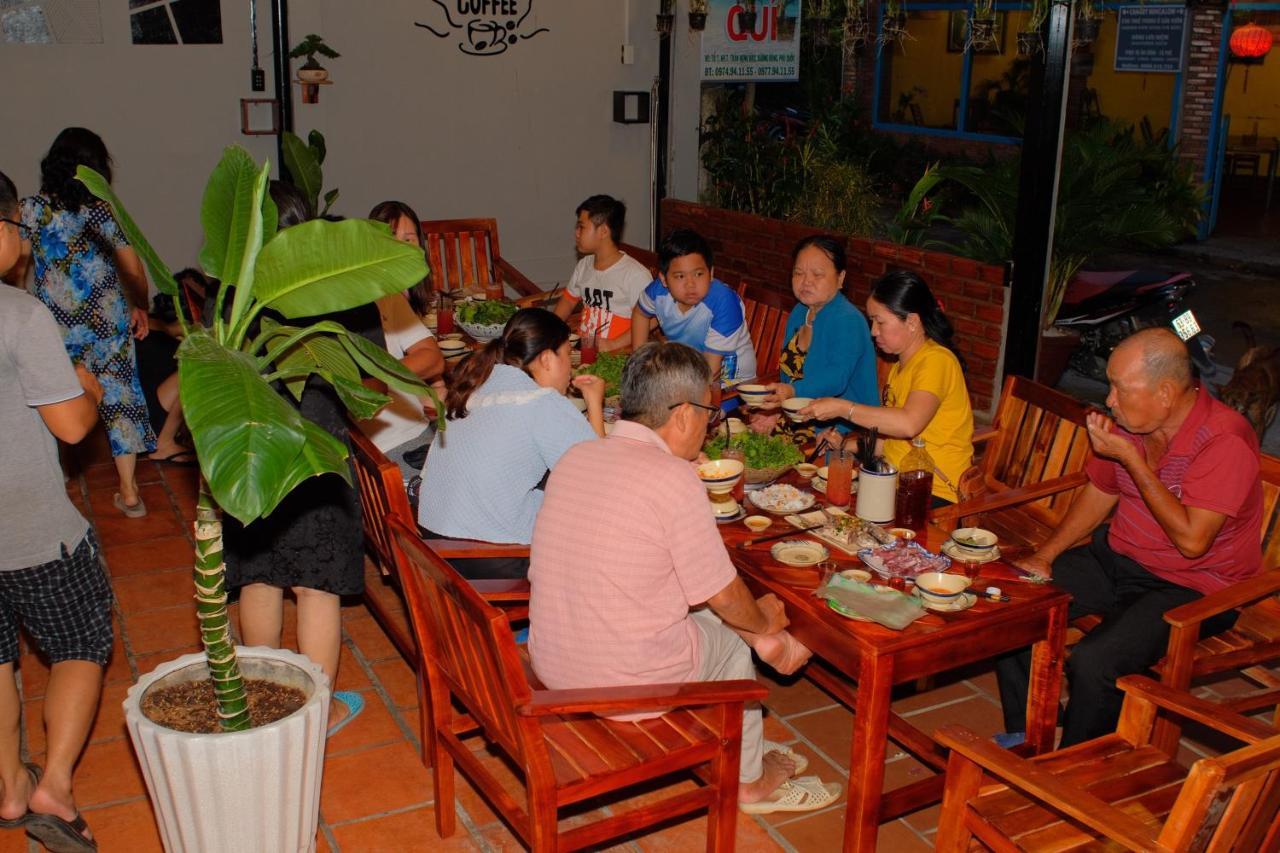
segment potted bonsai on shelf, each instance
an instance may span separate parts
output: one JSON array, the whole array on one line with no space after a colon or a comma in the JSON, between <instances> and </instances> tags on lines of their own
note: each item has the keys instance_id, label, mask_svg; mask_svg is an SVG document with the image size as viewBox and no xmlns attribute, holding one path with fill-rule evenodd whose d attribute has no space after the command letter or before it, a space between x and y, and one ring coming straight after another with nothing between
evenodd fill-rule
<instances>
[{"instance_id":1,"label":"potted bonsai on shelf","mask_svg":"<svg viewBox=\"0 0 1280 853\"><path fill-rule=\"evenodd\" d=\"M309 34L289 52L289 57L294 60L306 56L306 62L298 69L298 76L300 80L310 83L319 83L328 79L329 73L316 59L316 54L332 59L339 58L340 54L326 44L318 34Z\"/></svg>"},{"instance_id":2,"label":"potted bonsai on shelf","mask_svg":"<svg viewBox=\"0 0 1280 853\"><path fill-rule=\"evenodd\" d=\"M258 169L246 150L228 147L207 183L200 210L205 240L199 259L207 274L222 281L210 327L191 326L171 273L100 175L82 166L77 175L93 194L111 204L121 228L140 255L157 287L174 298L184 337L177 354L181 402L199 463L200 482L195 524L195 600L204 652L163 664L131 688L125 702L126 722L145 777L166 849L189 851L311 849L315 840L330 688L322 670L301 655L275 649L234 647L230 633L222 554L222 512L247 524L268 515L303 479L328 474L351 478L346 446L300 414L281 394L301 396L303 383L313 374L325 379L356 418L373 416L389 399L361 384L362 371L396 388L434 399L431 390L380 347L329 319L297 327L290 320L349 309L406 289L427 274L422 251L395 240L385 226L360 219L337 222L315 220L277 231L277 212L266 191L270 164ZM156 724L143 709L149 697L169 687L197 686L211 682L218 732L190 733ZM253 717L246 676L296 689L301 707L262 726ZM266 311L286 319L273 322Z\"/></svg>"}]
</instances>

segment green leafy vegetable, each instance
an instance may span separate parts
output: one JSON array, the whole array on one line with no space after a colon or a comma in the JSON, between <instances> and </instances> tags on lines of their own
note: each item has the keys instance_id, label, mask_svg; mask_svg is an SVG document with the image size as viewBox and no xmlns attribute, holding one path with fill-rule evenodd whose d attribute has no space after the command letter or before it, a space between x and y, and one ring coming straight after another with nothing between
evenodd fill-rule
<instances>
[{"instance_id":1,"label":"green leafy vegetable","mask_svg":"<svg viewBox=\"0 0 1280 853\"><path fill-rule=\"evenodd\" d=\"M789 466L803 461L803 454L787 437L780 435L773 436L747 431L734 436L729 443L731 447L743 450L746 468L757 469ZM725 436L721 431L705 445L704 450L710 459L720 459L725 449Z\"/></svg>"},{"instance_id":2,"label":"green leafy vegetable","mask_svg":"<svg viewBox=\"0 0 1280 853\"><path fill-rule=\"evenodd\" d=\"M498 300L464 301L455 307L455 316L462 322L478 325L503 325L517 312L518 308L514 303Z\"/></svg>"},{"instance_id":3,"label":"green leafy vegetable","mask_svg":"<svg viewBox=\"0 0 1280 853\"><path fill-rule=\"evenodd\" d=\"M576 372L580 375L594 375L600 377L605 383L605 398L620 394L620 385L623 369L628 358L627 354L619 353L600 353L593 364L580 366Z\"/></svg>"}]
</instances>

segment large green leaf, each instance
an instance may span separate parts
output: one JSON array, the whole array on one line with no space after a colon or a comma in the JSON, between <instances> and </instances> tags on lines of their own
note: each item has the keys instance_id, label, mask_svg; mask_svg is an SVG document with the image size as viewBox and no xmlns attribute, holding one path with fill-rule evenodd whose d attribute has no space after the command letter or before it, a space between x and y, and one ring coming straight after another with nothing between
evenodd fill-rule
<instances>
[{"instance_id":1,"label":"large green leaf","mask_svg":"<svg viewBox=\"0 0 1280 853\"><path fill-rule=\"evenodd\" d=\"M228 326L234 330L238 330L249 321L248 310L252 300L257 260L262 249L265 235L262 203L267 194L270 165L266 162L255 178L246 217L246 230L239 267L234 280L236 284ZM237 346L243 339L244 332L240 331L234 342Z\"/></svg>"},{"instance_id":2,"label":"large green leaf","mask_svg":"<svg viewBox=\"0 0 1280 853\"><path fill-rule=\"evenodd\" d=\"M357 420L364 420L373 417L392 400L386 395L367 387L358 380L352 380L342 376L330 376L326 378L330 383L346 408Z\"/></svg>"},{"instance_id":3,"label":"large green leaf","mask_svg":"<svg viewBox=\"0 0 1280 853\"><path fill-rule=\"evenodd\" d=\"M229 146L207 182L201 206L201 217L205 238L199 257L202 268L209 275L233 284L237 283L234 277L239 273L250 226L249 221L259 169L246 150L238 146ZM264 235L275 235L278 213L268 194L262 199L263 231Z\"/></svg>"},{"instance_id":4,"label":"large green leaf","mask_svg":"<svg viewBox=\"0 0 1280 853\"><path fill-rule=\"evenodd\" d=\"M286 131L282 134L282 153L284 164L295 187L302 192L308 201L312 215L314 215L322 185L322 170L315 150L293 133Z\"/></svg>"},{"instance_id":5,"label":"large green leaf","mask_svg":"<svg viewBox=\"0 0 1280 853\"><path fill-rule=\"evenodd\" d=\"M264 359L301 331L315 330L316 334L310 335L297 341L272 359L276 370L291 371L302 369L312 372L322 372L327 380L333 383L333 377L342 377L356 382L360 381L360 371L353 359L339 341L339 337L349 334L340 324L327 321L315 324L304 330L276 324L268 318L263 320L264 335L269 335ZM296 399L300 400L306 379L304 374L285 379L285 385ZM340 336L336 337L320 332L329 332Z\"/></svg>"},{"instance_id":6,"label":"large green leaf","mask_svg":"<svg viewBox=\"0 0 1280 853\"><path fill-rule=\"evenodd\" d=\"M184 340L179 349L180 391L184 415L194 441L202 472L216 501L225 511L246 524L271 512L287 492L280 489L283 482L296 482L312 473L299 474L297 469L310 433L301 414L278 395L258 373L253 357L218 343L206 330L195 330ZM309 472L317 466L308 459L303 469ZM341 472L332 464L326 469Z\"/></svg>"},{"instance_id":7,"label":"large green leaf","mask_svg":"<svg viewBox=\"0 0 1280 853\"><path fill-rule=\"evenodd\" d=\"M384 295L402 292L426 277L426 263L421 249L394 239L385 228L380 229L366 220L349 220L338 222L314 220L284 230L264 246L258 258L253 297L290 318L313 316L347 309L371 302Z\"/></svg>"},{"instance_id":8,"label":"large green leaf","mask_svg":"<svg viewBox=\"0 0 1280 853\"><path fill-rule=\"evenodd\" d=\"M407 393L427 397L431 392L430 386L425 383L415 374L387 352L384 348L357 334L350 334L338 339L363 370L369 375Z\"/></svg>"},{"instance_id":9,"label":"large green leaf","mask_svg":"<svg viewBox=\"0 0 1280 853\"><path fill-rule=\"evenodd\" d=\"M106 179L94 170L84 166L78 166L76 176L94 196L106 202L112 207L115 219L131 245L141 258L156 288L162 292L175 297L178 293L177 284L173 277L172 272L162 260L138 227L110 186Z\"/></svg>"},{"instance_id":10,"label":"large green leaf","mask_svg":"<svg viewBox=\"0 0 1280 853\"><path fill-rule=\"evenodd\" d=\"M304 480L313 476L334 473L351 483L350 465L347 461L348 452L346 446L322 428L310 421L303 419L302 424L306 440L299 452L278 482L271 506L264 514L268 514L295 488Z\"/></svg>"}]
</instances>

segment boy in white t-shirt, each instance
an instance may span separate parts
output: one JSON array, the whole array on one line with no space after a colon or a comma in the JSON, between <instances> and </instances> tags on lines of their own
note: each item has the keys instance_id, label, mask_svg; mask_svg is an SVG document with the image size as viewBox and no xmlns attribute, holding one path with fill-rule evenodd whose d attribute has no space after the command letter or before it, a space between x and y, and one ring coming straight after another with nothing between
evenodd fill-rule
<instances>
[{"instance_id":1,"label":"boy in white t-shirt","mask_svg":"<svg viewBox=\"0 0 1280 853\"><path fill-rule=\"evenodd\" d=\"M583 256L576 266L569 282L554 309L557 315L567 320L579 301L584 303L579 332L583 338L596 334L598 351L610 351L625 348L630 344L630 327L633 307L653 277L645 266L621 250L617 244L622 239L626 210L624 203L606 195L593 195L581 203L576 210L575 249Z\"/></svg>"}]
</instances>

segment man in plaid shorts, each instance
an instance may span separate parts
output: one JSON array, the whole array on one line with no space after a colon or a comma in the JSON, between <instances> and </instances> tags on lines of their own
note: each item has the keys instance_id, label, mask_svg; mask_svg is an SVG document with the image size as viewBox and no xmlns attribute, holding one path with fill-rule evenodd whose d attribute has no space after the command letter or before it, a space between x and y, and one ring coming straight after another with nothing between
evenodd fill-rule
<instances>
[{"instance_id":1,"label":"man in plaid shorts","mask_svg":"<svg viewBox=\"0 0 1280 853\"><path fill-rule=\"evenodd\" d=\"M40 301L14 287L0 287L0 481L0 643L0 828L23 828L55 853L97 850L76 806L72 789L72 769L87 739L98 706L104 667L112 649L111 591L101 563L93 531L68 499L54 438L75 444L94 426L103 389L86 369L70 364L55 319ZM22 762L20 751L21 701L15 679L19 624L32 637L52 667L43 705L47 747L45 768ZM13 183L0 173L0 277L14 268L27 237L18 222L18 200Z\"/></svg>"}]
</instances>

